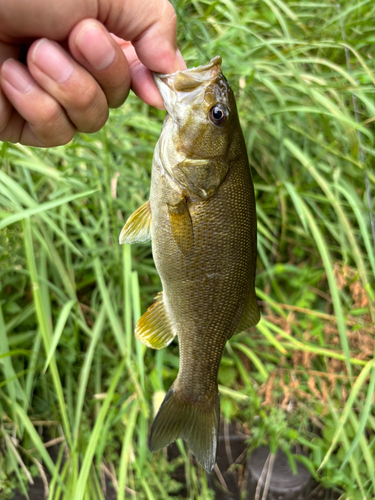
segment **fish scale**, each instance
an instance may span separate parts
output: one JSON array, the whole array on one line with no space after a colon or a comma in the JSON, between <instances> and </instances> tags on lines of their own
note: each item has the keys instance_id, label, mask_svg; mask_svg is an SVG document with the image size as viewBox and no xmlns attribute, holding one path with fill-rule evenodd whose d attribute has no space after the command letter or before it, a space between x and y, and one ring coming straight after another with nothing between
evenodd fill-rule
<instances>
[{"instance_id":1,"label":"fish scale","mask_svg":"<svg viewBox=\"0 0 375 500\"><path fill-rule=\"evenodd\" d=\"M177 378L169 390L153 423L149 445L153 452L180 438L184 438L198 460L207 471L211 471L215 463L219 421L219 398L217 384L217 376L226 341L236 332L254 326L260 318L254 289L256 258L256 217L254 193L245 144L239 122L233 92L221 72L221 60L218 56L207 65L169 75L156 75L155 79L164 99L167 114L159 142L155 149L149 201L129 218L120 235L120 243L131 243L145 239L147 231L151 239L154 261L162 283L163 293L141 318L136 327L136 338L150 347L161 348L169 344L176 335L179 343L180 365Z\"/></svg>"}]
</instances>

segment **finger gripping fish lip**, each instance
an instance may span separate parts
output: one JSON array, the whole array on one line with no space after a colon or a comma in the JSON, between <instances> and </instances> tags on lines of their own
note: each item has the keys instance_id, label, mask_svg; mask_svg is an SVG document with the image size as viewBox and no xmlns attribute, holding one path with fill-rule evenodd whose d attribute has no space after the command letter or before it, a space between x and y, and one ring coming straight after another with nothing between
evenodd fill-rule
<instances>
[{"instance_id":1,"label":"finger gripping fish lip","mask_svg":"<svg viewBox=\"0 0 375 500\"><path fill-rule=\"evenodd\" d=\"M177 104L182 101L185 106L195 102L199 102L203 100L208 86L214 81L221 77L223 78L221 72L221 56L216 56L208 64L189 69L168 74L153 73L153 77L162 96L168 113L176 118L174 111Z\"/></svg>"},{"instance_id":2,"label":"finger gripping fish lip","mask_svg":"<svg viewBox=\"0 0 375 500\"><path fill-rule=\"evenodd\" d=\"M158 78L167 78L174 75L179 74L183 74L187 75L203 73L208 71L215 67L218 67L219 72L221 67L222 61L221 56L218 55L213 58L209 63L192 68L189 68L185 70L181 71L181 70L174 73L164 74L158 73L154 73L154 76Z\"/></svg>"}]
</instances>

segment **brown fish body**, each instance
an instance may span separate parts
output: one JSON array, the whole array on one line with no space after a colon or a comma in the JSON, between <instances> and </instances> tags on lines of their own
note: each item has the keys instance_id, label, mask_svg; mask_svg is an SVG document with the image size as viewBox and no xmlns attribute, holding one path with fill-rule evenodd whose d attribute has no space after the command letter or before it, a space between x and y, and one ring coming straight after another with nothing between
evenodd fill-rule
<instances>
[{"instance_id":1,"label":"brown fish body","mask_svg":"<svg viewBox=\"0 0 375 500\"><path fill-rule=\"evenodd\" d=\"M254 261L256 253L256 226L254 197L243 137L239 134L232 144L230 153L233 157L227 176L215 194L206 200L192 201L186 200L191 220L194 238L191 251L184 255L176 243L169 222L168 203L170 188L168 181L156 168L153 173L150 205L153 216L151 229L153 254L156 266L162 281L164 301L179 339L180 359L180 368L175 387L197 400L208 397L213 391L217 392L217 374L225 342L235 333L246 304L254 295Z\"/></svg>"},{"instance_id":2,"label":"brown fish body","mask_svg":"<svg viewBox=\"0 0 375 500\"><path fill-rule=\"evenodd\" d=\"M148 217L154 260L163 285L163 293L139 321L136 330L137 338L151 347L159 348L167 345L176 334L179 340L180 366L178 376L168 393L153 424L150 441L150 450L160 449L179 437L183 437L206 470L211 470L215 462L219 417L219 400L217 386L217 375L225 343L233 334L258 323L259 315L254 288L256 257L256 218L254 194L246 151L232 91L220 71L220 59L216 58L208 65L174 75L159 76L159 87L165 100L168 112L162 133L154 154L150 200L142 216L143 221ZM142 233L137 224L137 211L129 220L120 237L120 242L132 242L131 230L137 225L137 234ZM222 120L221 113L226 114L224 123L215 124ZM173 110L170 102L175 99Z\"/></svg>"}]
</instances>

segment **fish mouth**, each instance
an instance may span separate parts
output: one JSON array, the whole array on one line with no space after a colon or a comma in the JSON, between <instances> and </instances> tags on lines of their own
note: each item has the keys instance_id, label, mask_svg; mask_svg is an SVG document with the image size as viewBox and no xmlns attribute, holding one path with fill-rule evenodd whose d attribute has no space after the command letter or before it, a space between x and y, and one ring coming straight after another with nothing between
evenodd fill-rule
<instances>
[{"instance_id":1,"label":"fish mouth","mask_svg":"<svg viewBox=\"0 0 375 500\"><path fill-rule=\"evenodd\" d=\"M158 73L154 73L154 77L156 78L165 79L163 78L173 77L179 73L186 74L201 74L211 70L213 68L217 66L218 66L218 72L220 71L222 60L220 56L215 56L209 63L197 67L191 68L181 71L181 70L174 73L164 74Z\"/></svg>"},{"instance_id":2,"label":"fish mouth","mask_svg":"<svg viewBox=\"0 0 375 500\"><path fill-rule=\"evenodd\" d=\"M218 75L221 71L221 65L222 61L220 56L216 56L207 64L177 72L168 74L153 73L154 79L161 94L168 113L173 117L173 109L176 103L182 100L188 105L198 100L204 96L205 89Z\"/></svg>"}]
</instances>

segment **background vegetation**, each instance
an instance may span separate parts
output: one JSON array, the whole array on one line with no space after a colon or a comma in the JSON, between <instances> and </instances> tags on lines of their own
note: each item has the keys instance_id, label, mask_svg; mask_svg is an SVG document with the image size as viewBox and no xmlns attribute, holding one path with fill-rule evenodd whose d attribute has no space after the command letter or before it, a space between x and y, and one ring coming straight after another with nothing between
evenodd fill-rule
<instances>
[{"instance_id":1,"label":"background vegetation","mask_svg":"<svg viewBox=\"0 0 375 500\"><path fill-rule=\"evenodd\" d=\"M188 66L203 64L219 53L223 59L223 70L235 91L253 173L257 199L259 244L257 291L264 315L257 328L234 337L227 345L219 377L224 422L235 421L248 436L249 450L262 443L289 451L296 442L309 454L302 460L317 480L348 498L375 498L374 319L375 236L374 205L374 82L375 5L372 0L332 2L265 0L210 0L186 2L176 1L179 22L179 41ZM171 385L178 369L178 345L154 353L134 341L133 325L161 288L153 263L150 245L118 247L118 236L125 219L148 198L152 155L162 125L163 113L149 108L132 95L120 110L113 111L105 128L95 135L79 135L68 146L45 150L0 143L0 498L10 498L15 487L25 492L34 475L42 476L50 499L103 499L103 477L112 479L120 500L137 492L137 498L158 499L181 494L179 485L170 475L180 463L185 467L188 498L213 498L205 475L179 443L182 456L170 462L164 453L149 454L146 444L152 413L152 401ZM58 446L57 464L52 461L46 447L51 442Z\"/></svg>"}]
</instances>

